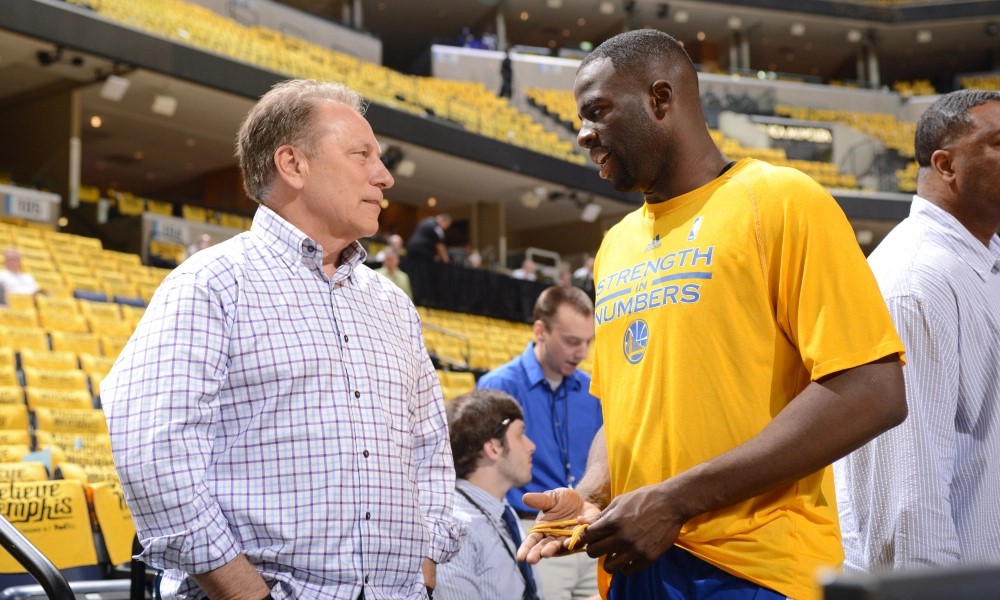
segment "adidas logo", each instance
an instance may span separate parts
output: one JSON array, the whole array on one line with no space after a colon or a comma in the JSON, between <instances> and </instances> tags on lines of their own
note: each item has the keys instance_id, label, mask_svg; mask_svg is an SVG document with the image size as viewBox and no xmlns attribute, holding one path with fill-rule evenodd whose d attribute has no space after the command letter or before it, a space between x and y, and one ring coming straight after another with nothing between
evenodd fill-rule
<instances>
[{"instance_id":1,"label":"adidas logo","mask_svg":"<svg viewBox=\"0 0 1000 600\"><path fill-rule=\"evenodd\" d=\"M646 247L645 246L644 252L648 252L660 247L660 237L658 233Z\"/></svg>"}]
</instances>

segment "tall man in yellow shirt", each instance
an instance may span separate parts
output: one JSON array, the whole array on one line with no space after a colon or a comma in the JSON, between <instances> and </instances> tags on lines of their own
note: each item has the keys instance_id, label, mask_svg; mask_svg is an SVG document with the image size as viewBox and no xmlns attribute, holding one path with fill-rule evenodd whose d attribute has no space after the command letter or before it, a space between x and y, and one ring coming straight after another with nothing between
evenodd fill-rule
<instances>
[{"instance_id":1,"label":"tall man in yellow shirt","mask_svg":"<svg viewBox=\"0 0 1000 600\"><path fill-rule=\"evenodd\" d=\"M750 159L728 162L709 137L700 103L696 70L681 46L671 36L655 30L637 30L610 38L583 61L573 90L583 123L577 139L617 190L643 192L646 202L607 233L595 263L597 323L592 391L602 402L605 426L591 450L587 472L577 488L525 495L525 502L543 511L539 521L578 517L590 524L582 538L589 555L602 557L603 592L613 600L633 598L808 598L818 595L813 577L818 567L838 565L843 560L830 463L906 418L900 361L904 350L847 220L831 196L803 173ZM525 540L519 555L533 562L566 550L568 539L534 533Z\"/></svg>"}]
</instances>

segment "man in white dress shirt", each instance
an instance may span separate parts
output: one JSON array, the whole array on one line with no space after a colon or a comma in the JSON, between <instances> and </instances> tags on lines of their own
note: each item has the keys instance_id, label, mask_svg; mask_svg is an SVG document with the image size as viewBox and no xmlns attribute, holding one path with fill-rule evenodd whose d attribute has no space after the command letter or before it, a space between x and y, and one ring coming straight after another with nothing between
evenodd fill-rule
<instances>
[{"instance_id":1,"label":"man in white dress shirt","mask_svg":"<svg viewBox=\"0 0 1000 600\"><path fill-rule=\"evenodd\" d=\"M1000 561L1000 358L1000 214L1000 92L964 90L941 96L922 116L916 129L915 152L919 167L918 184L909 217L897 226L868 258L906 349L908 362L904 372L909 417L903 424L878 437L836 464L838 500L846 554L845 572L874 571Z\"/></svg>"},{"instance_id":2,"label":"man in white dress shirt","mask_svg":"<svg viewBox=\"0 0 1000 600\"><path fill-rule=\"evenodd\" d=\"M459 552L451 561L438 566L434 600L467 600L478 598L493 600L540 600L533 566L515 561L515 555L524 533L512 508L504 499L509 489L527 484L532 478L532 456L536 445L526 436L522 409L513 397L499 390L481 389L455 398L447 404L446 409L457 478L454 511L455 520L466 525L470 534Z\"/></svg>"}]
</instances>

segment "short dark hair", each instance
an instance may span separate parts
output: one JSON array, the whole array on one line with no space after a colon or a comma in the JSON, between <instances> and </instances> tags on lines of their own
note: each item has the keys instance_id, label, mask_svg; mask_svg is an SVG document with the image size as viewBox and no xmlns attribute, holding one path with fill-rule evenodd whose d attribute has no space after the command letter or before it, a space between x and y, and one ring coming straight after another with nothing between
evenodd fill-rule
<instances>
[{"instance_id":1,"label":"short dark hair","mask_svg":"<svg viewBox=\"0 0 1000 600\"><path fill-rule=\"evenodd\" d=\"M544 290L536 300L533 310L533 321L541 320L547 330L551 329L552 322L560 306L567 305L579 313L588 317L594 315L594 308L593 303L587 294L580 289L572 286L553 286Z\"/></svg>"},{"instance_id":2,"label":"short dark hair","mask_svg":"<svg viewBox=\"0 0 1000 600\"><path fill-rule=\"evenodd\" d=\"M523 412L517 401L507 393L491 389L479 389L454 398L446 404L446 412L450 434L450 439L457 477L465 478L476 470L476 465L482 453L483 444L492 439L499 439L502 447L506 449L505 431L514 420L523 420Z\"/></svg>"},{"instance_id":3,"label":"short dark hair","mask_svg":"<svg viewBox=\"0 0 1000 600\"><path fill-rule=\"evenodd\" d=\"M653 29L638 29L618 34L602 43L583 59L580 68L600 59L609 58L615 71L629 75L636 75L644 72L652 62L668 60L672 63L687 64L691 70L695 69L693 62L684 48L676 38L664 32Z\"/></svg>"},{"instance_id":4,"label":"short dark hair","mask_svg":"<svg viewBox=\"0 0 1000 600\"><path fill-rule=\"evenodd\" d=\"M915 157L920 167L930 167L931 157L935 151L943 148L970 131L974 125L969 112L972 108L991 102L1000 102L1000 92L968 89L955 91L941 96L925 111L918 121L915 137Z\"/></svg>"}]
</instances>

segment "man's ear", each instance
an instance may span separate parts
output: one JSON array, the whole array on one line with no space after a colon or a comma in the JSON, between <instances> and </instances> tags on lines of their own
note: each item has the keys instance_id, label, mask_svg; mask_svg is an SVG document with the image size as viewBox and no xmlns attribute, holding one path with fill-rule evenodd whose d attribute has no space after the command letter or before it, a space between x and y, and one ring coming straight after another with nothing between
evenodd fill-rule
<instances>
[{"instance_id":1,"label":"man's ear","mask_svg":"<svg viewBox=\"0 0 1000 600\"><path fill-rule=\"evenodd\" d=\"M941 180L947 183L953 182L955 177L953 166L952 156L949 151L942 149L938 149L931 154L930 165L932 170L937 173Z\"/></svg>"},{"instance_id":2,"label":"man's ear","mask_svg":"<svg viewBox=\"0 0 1000 600\"><path fill-rule=\"evenodd\" d=\"M278 176L294 189L299 190L304 186L308 170L308 162L301 150L289 144L284 144L276 150L273 158Z\"/></svg>"},{"instance_id":3,"label":"man's ear","mask_svg":"<svg viewBox=\"0 0 1000 600\"><path fill-rule=\"evenodd\" d=\"M533 322L533 335L536 342L540 340L545 328L544 322L540 319Z\"/></svg>"},{"instance_id":4,"label":"man's ear","mask_svg":"<svg viewBox=\"0 0 1000 600\"><path fill-rule=\"evenodd\" d=\"M666 113L674 97L672 86L667 80L660 79L655 81L651 84L649 89L650 99L654 113L658 118L662 118Z\"/></svg>"},{"instance_id":5,"label":"man's ear","mask_svg":"<svg viewBox=\"0 0 1000 600\"><path fill-rule=\"evenodd\" d=\"M490 461L495 461L501 458L503 454L503 450L498 440L492 438L484 442L482 450L483 456Z\"/></svg>"}]
</instances>

